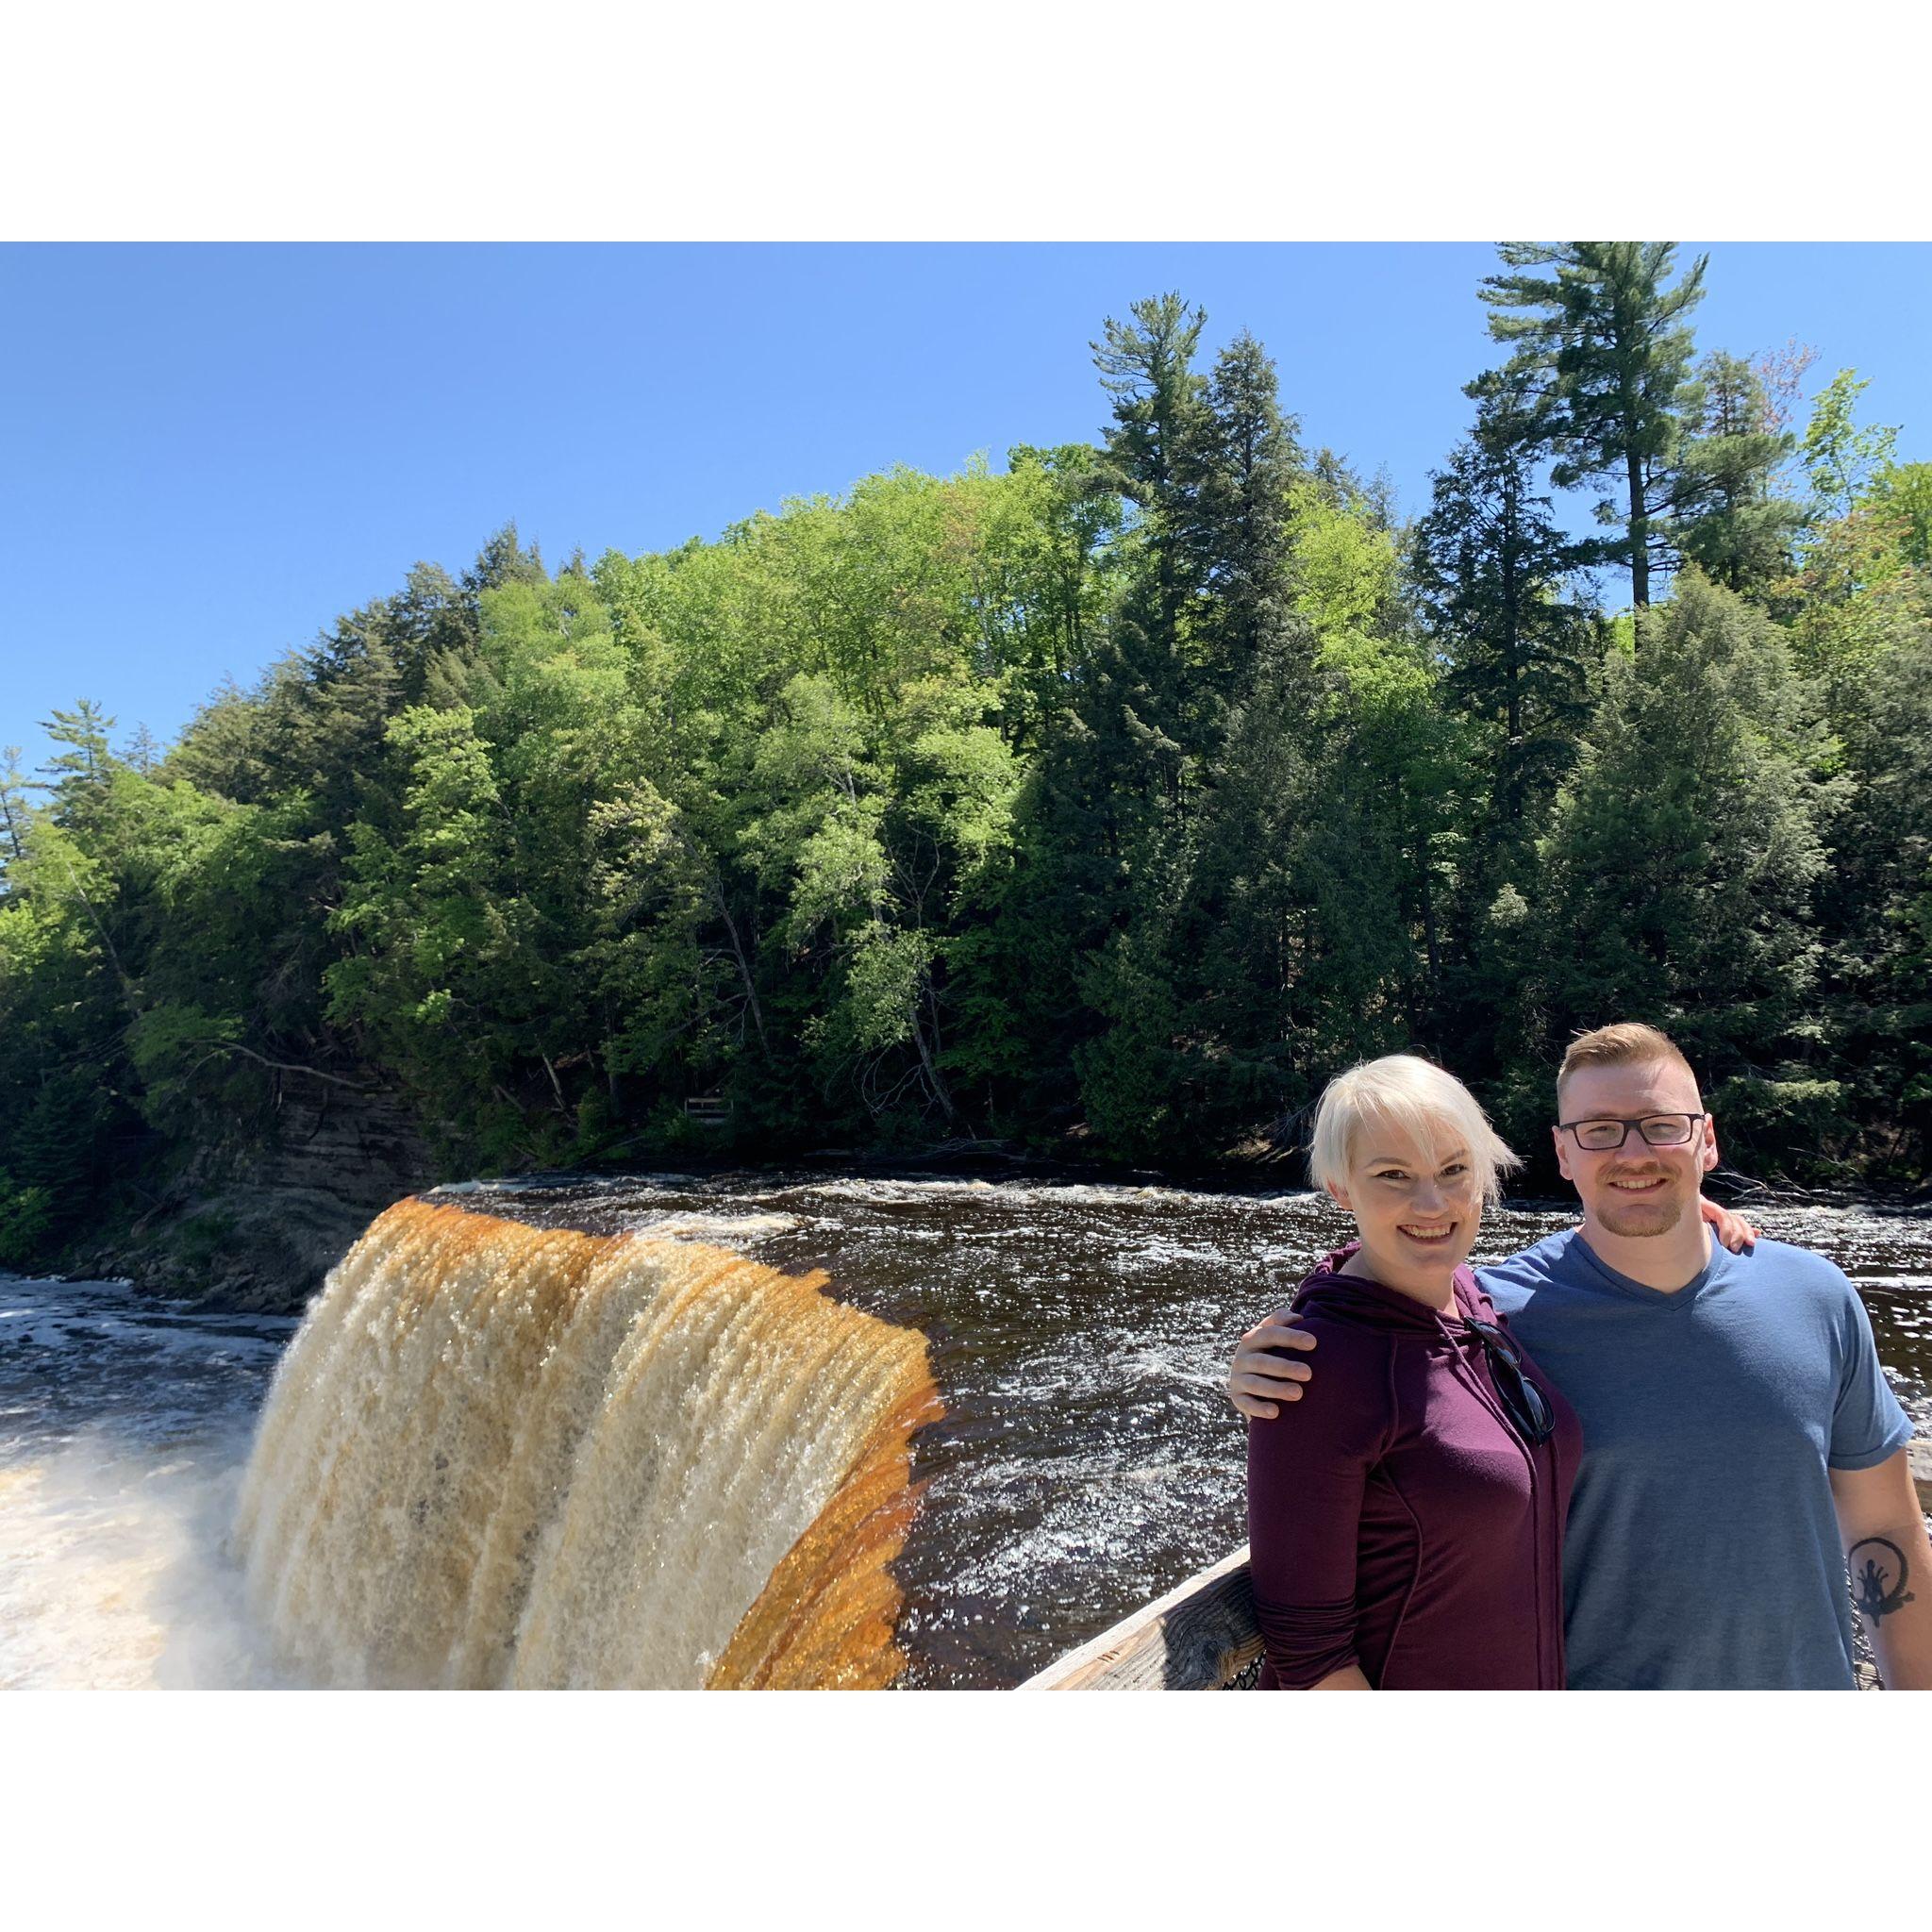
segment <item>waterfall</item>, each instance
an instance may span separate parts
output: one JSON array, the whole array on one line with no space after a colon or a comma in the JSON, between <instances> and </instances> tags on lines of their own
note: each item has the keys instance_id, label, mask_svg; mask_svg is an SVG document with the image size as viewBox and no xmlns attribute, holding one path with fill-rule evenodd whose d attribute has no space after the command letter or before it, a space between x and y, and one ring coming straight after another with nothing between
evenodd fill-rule
<instances>
[{"instance_id":1,"label":"waterfall","mask_svg":"<svg viewBox=\"0 0 1932 1932\"><path fill-rule=\"evenodd\" d=\"M824 1275L791 1276L710 1244L552 1230L411 1198L382 1214L333 1272L277 1370L243 1483L234 1534L252 1608L288 1664L330 1685L491 1687L883 1686L905 1666L892 1636L900 1599L891 1572L918 1497L910 1477L912 1432L941 1413L921 1335L846 1307L824 1292Z\"/></svg>"}]
</instances>

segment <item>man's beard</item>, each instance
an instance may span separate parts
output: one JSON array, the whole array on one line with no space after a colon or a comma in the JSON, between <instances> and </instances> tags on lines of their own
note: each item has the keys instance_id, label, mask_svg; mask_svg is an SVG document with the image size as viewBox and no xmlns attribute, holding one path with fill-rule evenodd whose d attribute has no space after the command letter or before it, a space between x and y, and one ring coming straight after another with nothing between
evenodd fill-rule
<instances>
[{"instance_id":1,"label":"man's beard","mask_svg":"<svg viewBox=\"0 0 1932 1932\"><path fill-rule=\"evenodd\" d=\"M1670 1186L1652 1194L1627 1200L1607 1182L1601 1191L1597 1218L1607 1232L1625 1238L1657 1237L1673 1231L1682 1218L1685 1206L1679 1191Z\"/></svg>"}]
</instances>

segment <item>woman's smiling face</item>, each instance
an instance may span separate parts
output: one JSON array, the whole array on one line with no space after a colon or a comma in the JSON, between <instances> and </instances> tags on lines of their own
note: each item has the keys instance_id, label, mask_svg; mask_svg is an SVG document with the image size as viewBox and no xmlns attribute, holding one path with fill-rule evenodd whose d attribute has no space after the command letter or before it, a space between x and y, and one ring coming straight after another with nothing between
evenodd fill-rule
<instances>
[{"instance_id":1,"label":"woman's smiling face","mask_svg":"<svg viewBox=\"0 0 1932 1932\"><path fill-rule=\"evenodd\" d=\"M1439 1284L1467 1258L1480 1222L1482 1192L1467 1149L1453 1139L1453 1129L1446 1122L1442 1138L1421 1146L1407 1128L1372 1113L1360 1122L1351 1147L1346 1186L1330 1189L1338 1202L1352 1213L1361 1238L1364 1257L1375 1277L1395 1288Z\"/></svg>"}]
</instances>

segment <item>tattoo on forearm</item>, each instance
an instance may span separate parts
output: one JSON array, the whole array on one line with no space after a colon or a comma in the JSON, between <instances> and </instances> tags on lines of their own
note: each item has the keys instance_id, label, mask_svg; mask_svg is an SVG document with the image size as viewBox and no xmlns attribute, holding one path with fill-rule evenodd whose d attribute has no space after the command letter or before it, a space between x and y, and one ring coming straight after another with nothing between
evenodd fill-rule
<instances>
[{"instance_id":1,"label":"tattoo on forearm","mask_svg":"<svg viewBox=\"0 0 1932 1932\"><path fill-rule=\"evenodd\" d=\"M1872 1537L1854 1545L1848 1555L1855 1607L1873 1625L1915 1599L1913 1593L1907 1589L1907 1564L1901 1549L1885 1538Z\"/></svg>"}]
</instances>

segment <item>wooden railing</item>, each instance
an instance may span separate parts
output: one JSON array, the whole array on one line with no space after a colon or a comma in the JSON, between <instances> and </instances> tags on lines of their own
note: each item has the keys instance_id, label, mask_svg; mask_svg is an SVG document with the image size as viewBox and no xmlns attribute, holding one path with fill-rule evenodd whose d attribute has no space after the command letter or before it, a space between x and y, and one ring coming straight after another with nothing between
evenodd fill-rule
<instances>
[{"instance_id":1,"label":"wooden railing","mask_svg":"<svg viewBox=\"0 0 1932 1932\"><path fill-rule=\"evenodd\" d=\"M1018 1687L1024 1690L1141 1690L1246 1688L1258 1669L1262 1649L1250 1587L1246 1544L1221 1562L1191 1578Z\"/></svg>"}]
</instances>

